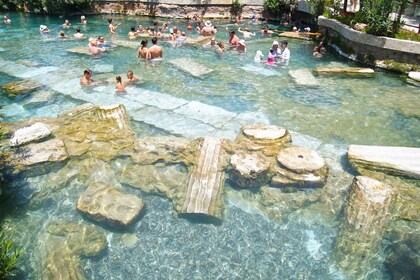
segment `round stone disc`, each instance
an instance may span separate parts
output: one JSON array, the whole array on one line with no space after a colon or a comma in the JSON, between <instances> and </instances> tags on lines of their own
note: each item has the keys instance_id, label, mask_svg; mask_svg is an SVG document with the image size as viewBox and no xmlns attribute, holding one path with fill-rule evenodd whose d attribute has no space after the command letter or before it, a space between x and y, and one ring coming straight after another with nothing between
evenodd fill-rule
<instances>
[{"instance_id":1,"label":"round stone disc","mask_svg":"<svg viewBox=\"0 0 420 280\"><path fill-rule=\"evenodd\" d=\"M322 169L326 164L325 160L315 151L309 148L305 147L292 146L284 149L280 150L277 156L277 160L281 165L290 170L296 173L302 173L313 172Z\"/></svg>"},{"instance_id":2,"label":"round stone disc","mask_svg":"<svg viewBox=\"0 0 420 280\"><path fill-rule=\"evenodd\" d=\"M287 132L288 131L284 128L273 125L255 125L253 126L247 126L242 129L243 134L250 139L279 139L285 136Z\"/></svg>"}]
</instances>

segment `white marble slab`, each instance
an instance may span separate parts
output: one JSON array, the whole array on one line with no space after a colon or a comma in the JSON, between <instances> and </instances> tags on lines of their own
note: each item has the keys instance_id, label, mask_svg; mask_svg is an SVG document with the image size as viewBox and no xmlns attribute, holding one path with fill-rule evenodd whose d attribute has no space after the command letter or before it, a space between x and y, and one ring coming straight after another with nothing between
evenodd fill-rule
<instances>
[{"instance_id":1,"label":"white marble slab","mask_svg":"<svg viewBox=\"0 0 420 280\"><path fill-rule=\"evenodd\" d=\"M203 76L209 74L213 72L213 70L209 68L194 61L193 59L189 58L180 58L169 61L169 62L177 68L192 75L192 76L201 78Z\"/></svg>"}]
</instances>

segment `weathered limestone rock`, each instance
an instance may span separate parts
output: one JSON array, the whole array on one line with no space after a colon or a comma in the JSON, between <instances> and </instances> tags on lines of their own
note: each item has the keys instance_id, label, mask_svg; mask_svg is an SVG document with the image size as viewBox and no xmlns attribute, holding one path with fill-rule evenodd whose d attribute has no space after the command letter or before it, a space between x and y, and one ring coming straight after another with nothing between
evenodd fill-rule
<instances>
[{"instance_id":1,"label":"weathered limestone rock","mask_svg":"<svg viewBox=\"0 0 420 280\"><path fill-rule=\"evenodd\" d=\"M30 142L40 140L50 135L51 133L50 129L44 124L39 122L37 122L29 126L21 128L16 131L15 132L10 140L10 146L14 147L15 146L20 146Z\"/></svg>"},{"instance_id":2,"label":"weathered limestone rock","mask_svg":"<svg viewBox=\"0 0 420 280\"><path fill-rule=\"evenodd\" d=\"M221 140L216 138L205 137L202 143L199 155L199 159L191 174L186 195L185 201L181 210L182 213L186 213L203 214L220 218L222 214L222 208L223 202L221 198L221 195L223 191L224 181L223 167L220 159L221 157Z\"/></svg>"},{"instance_id":3,"label":"weathered limestone rock","mask_svg":"<svg viewBox=\"0 0 420 280\"><path fill-rule=\"evenodd\" d=\"M134 150L136 138L134 133L129 127L129 123L124 106L120 105L101 107L87 103L60 114L60 117L63 121L62 125L54 131L55 136L64 141L69 155L74 156L79 156L84 154L88 154L99 159L109 160L117 156L126 156L131 155Z\"/></svg>"},{"instance_id":4,"label":"weathered limestone rock","mask_svg":"<svg viewBox=\"0 0 420 280\"><path fill-rule=\"evenodd\" d=\"M89 257L97 255L107 247L107 243L105 235L92 226L77 224L69 224L57 221L50 224L47 230L49 234L45 242L44 258L43 263L42 279L87 279L80 260L80 256Z\"/></svg>"},{"instance_id":5,"label":"weathered limestone rock","mask_svg":"<svg viewBox=\"0 0 420 280\"><path fill-rule=\"evenodd\" d=\"M124 168L122 168L118 180L122 183L143 190L144 192L167 196L174 204L174 209L180 209L184 201L186 195L188 183L188 169L182 164L168 164L158 163L153 165L144 165L130 164Z\"/></svg>"},{"instance_id":6,"label":"weathered limestone rock","mask_svg":"<svg viewBox=\"0 0 420 280\"><path fill-rule=\"evenodd\" d=\"M63 141L59 139L52 139L47 141L39 143L29 144L23 147L18 148L16 152L12 156L12 165L15 166L15 171L22 171L28 168L28 167L43 163L47 163L62 162L68 158L68 154Z\"/></svg>"},{"instance_id":7,"label":"weathered limestone rock","mask_svg":"<svg viewBox=\"0 0 420 280\"><path fill-rule=\"evenodd\" d=\"M98 114L100 118L105 119L114 119L120 129L127 128L129 128L129 119L125 108L124 105L118 104L120 105L104 106L100 106L98 109Z\"/></svg>"},{"instance_id":8,"label":"weathered limestone rock","mask_svg":"<svg viewBox=\"0 0 420 280\"><path fill-rule=\"evenodd\" d=\"M306 186L321 186L325 184L328 176L328 167L324 159L315 151L309 148L305 147L292 146L283 149L278 153L277 158L278 166L273 167L272 169L275 174L271 181L272 185L281 186L297 185Z\"/></svg>"},{"instance_id":9,"label":"weathered limestone rock","mask_svg":"<svg viewBox=\"0 0 420 280\"><path fill-rule=\"evenodd\" d=\"M393 190L388 186L376 180L367 177L359 176L354 179L352 186L345 213L345 224L341 229L336 241L334 252L337 263L351 275L356 277L361 277L376 265L374 256L377 252L383 232L383 228L389 218L393 200Z\"/></svg>"},{"instance_id":10,"label":"weathered limestone rock","mask_svg":"<svg viewBox=\"0 0 420 280\"><path fill-rule=\"evenodd\" d=\"M201 37L193 38L188 38L182 43L186 45L196 46L205 44L211 41L211 37L207 36L199 36Z\"/></svg>"},{"instance_id":11,"label":"weathered limestone rock","mask_svg":"<svg viewBox=\"0 0 420 280\"><path fill-rule=\"evenodd\" d=\"M276 155L280 149L291 142L291 136L287 129L273 125L267 125L260 124L256 125L253 125L241 127L240 133L235 141L237 142L239 146L246 150L251 151L260 151L266 155Z\"/></svg>"},{"instance_id":12,"label":"weathered limestone rock","mask_svg":"<svg viewBox=\"0 0 420 280\"><path fill-rule=\"evenodd\" d=\"M260 186L268 182L268 178L267 175L270 165L263 157L256 153L249 154L243 153L237 153L232 156L230 162L232 166L231 177L234 182L239 186L244 187L253 187Z\"/></svg>"},{"instance_id":13,"label":"weathered limestone rock","mask_svg":"<svg viewBox=\"0 0 420 280\"><path fill-rule=\"evenodd\" d=\"M363 175L368 171L380 172L392 175L417 179L420 179L420 148L396 147L374 146L354 145L350 145L348 151L348 158L352 166Z\"/></svg>"},{"instance_id":14,"label":"weathered limestone rock","mask_svg":"<svg viewBox=\"0 0 420 280\"><path fill-rule=\"evenodd\" d=\"M138 217L144 205L143 200L133 195L123 193L120 189L106 185L103 183L95 182L90 184L86 191L81 195L77 203L77 209L87 214L97 221L106 221L111 224L126 226L134 221L134 219Z\"/></svg>"},{"instance_id":15,"label":"weathered limestone rock","mask_svg":"<svg viewBox=\"0 0 420 280\"><path fill-rule=\"evenodd\" d=\"M9 96L16 96L24 92L26 92L31 91L43 86L43 85L33 81L27 80L23 80L21 81L13 82L3 85L2 86L2 87Z\"/></svg>"},{"instance_id":16,"label":"weathered limestone rock","mask_svg":"<svg viewBox=\"0 0 420 280\"><path fill-rule=\"evenodd\" d=\"M341 74L364 75L373 76L375 73L373 69L369 68L346 67L337 67L331 66L329 67L317 67L314 69L316 73L321 74Z\"/></svg>"},{"instance_id":17,"label":"weathered limestone rock","mask_svg":"<svg viewBox=\"0 0 420 280\"><path fill-rule=\"evenodd\" d=\"M177 68L190 74L195 77L201 78L201 77L210 73L214 71L213 70L205 66L199 64L190 58L177 58L179 59L174 59L170 61L169 62Z\"/></svg>"},{"instance_id":18,"label":"weathered limestone rock","mask_svg":"<svg viewBox=\"0 0 420 280\"><path fill-rule=\"evenodd\" d=\"M312 74L310 70L306 69L298 69L296 70L291 70L289 71L289 75L294 79L296 84L299 86L314 87L318 87L319 85L318 81L317 80Z\"/></svg>"},{"instance_id":19,"label":"weathered limestone rock","mask_svg":"<svg viewBox=\"0 0 420 280\"><path fill-rule=\"evenodd\" d=\"M199 141L191 140L186 138L176 137L146 137L141 139L136 140L134 151L132 155L133 160L137 163L144 164L153 164L159 161L163 161L169 163L183 162L187 164L191 164L195 163L195 156L199 148Z\"/></svg>"}]
</instances>

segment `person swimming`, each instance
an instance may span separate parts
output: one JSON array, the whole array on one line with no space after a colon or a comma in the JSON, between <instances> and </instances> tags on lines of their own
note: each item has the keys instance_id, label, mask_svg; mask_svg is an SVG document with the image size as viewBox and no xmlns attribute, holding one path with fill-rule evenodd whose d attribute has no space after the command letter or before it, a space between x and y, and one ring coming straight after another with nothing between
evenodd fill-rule
<instances>
[{"instance_id":1,"label":"person swimming","mask_svg":"<svg viewBox=\"0 0 420 280\"><path fill-rule=\"evenodd\" d=\"M48 34L50 31L46 25L40 25L39 29L42 34Z\"/></svg>"}]
</instances>

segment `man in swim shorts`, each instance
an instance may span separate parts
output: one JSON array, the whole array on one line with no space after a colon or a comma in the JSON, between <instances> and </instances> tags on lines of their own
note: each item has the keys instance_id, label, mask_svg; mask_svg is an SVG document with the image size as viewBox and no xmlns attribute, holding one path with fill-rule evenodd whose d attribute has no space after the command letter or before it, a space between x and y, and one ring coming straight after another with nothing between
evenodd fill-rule
<instances>
[{"instance_id":1,"label":"man in swim shorts","mask_svg":"<svg viewBox=\"0 0 420 280\"><path fill-rule=\"evenodd\" d=\"M149 48L148 58L147 58L148 60L157 59L162 59L163 55L163 52L162 47L158 46L157 43L158 39L155 37L151 39L153 46Z\"/></svg>"}]
</instances>

